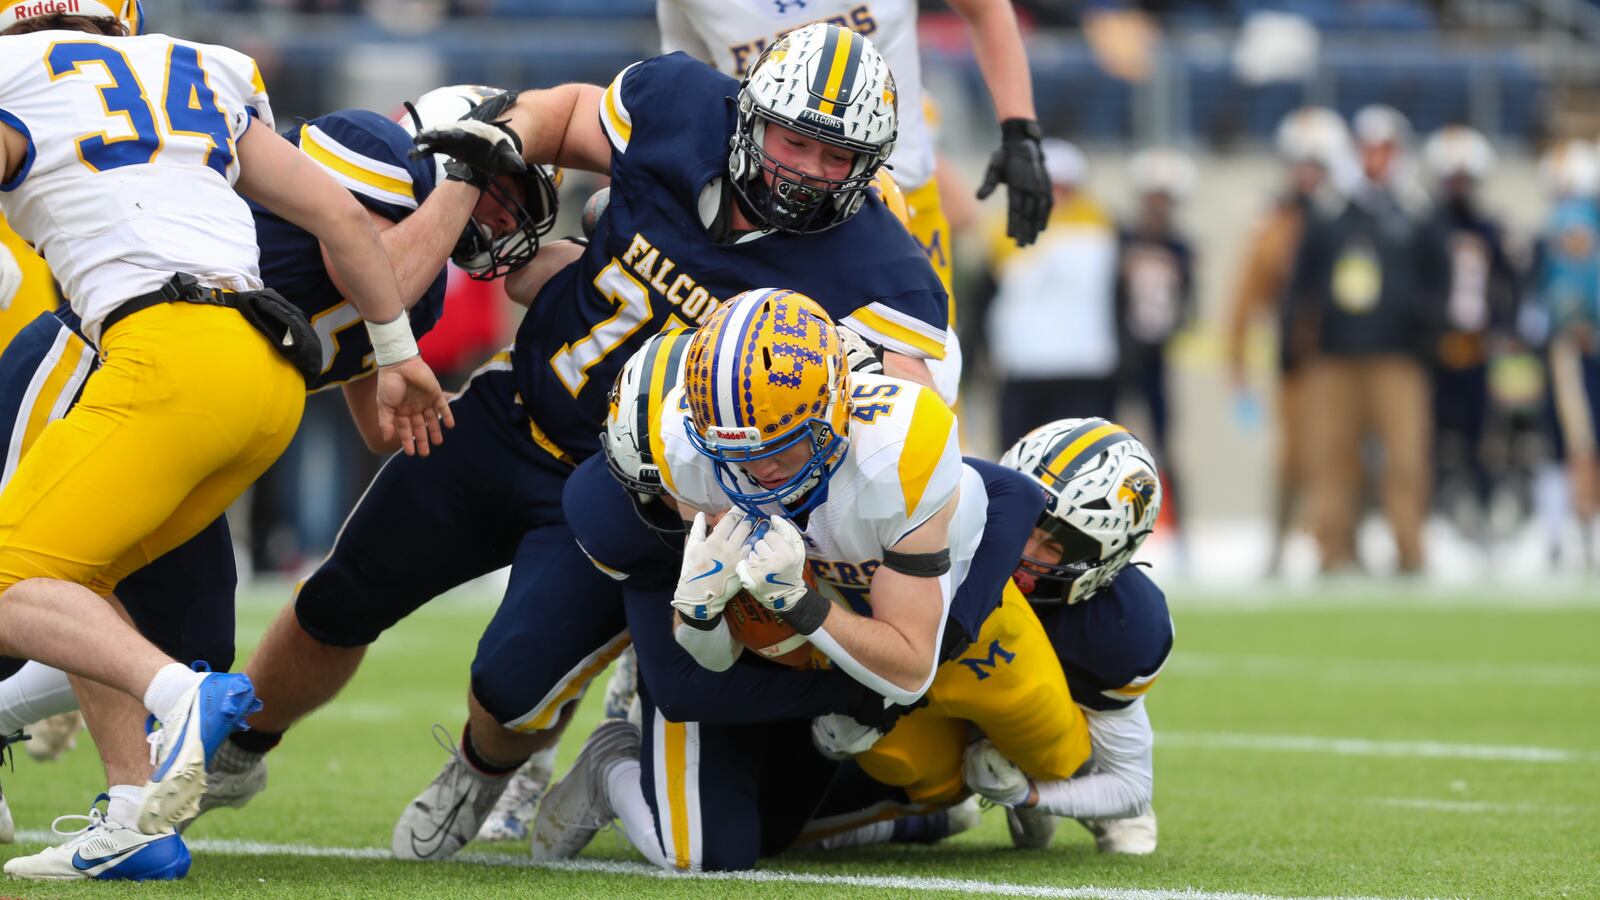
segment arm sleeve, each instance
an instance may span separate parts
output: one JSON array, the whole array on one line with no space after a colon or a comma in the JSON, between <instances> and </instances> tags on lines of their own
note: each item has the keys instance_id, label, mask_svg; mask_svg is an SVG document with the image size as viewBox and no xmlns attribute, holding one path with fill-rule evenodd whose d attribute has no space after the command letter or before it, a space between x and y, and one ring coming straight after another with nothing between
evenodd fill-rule
<instances>
[{"instance_id":1,"label":"arm sleeve","mask_svg":"<svg viewBox=\"0 0 1600 900\"><path fill-rule=\"evenodd\" d=\"M726 671L713 671L701 665L673 638L669 603L671 590L641 591L625 590L626 612L643 679L650 686L651 699L669 720L714 723L732 723L809 718L827 713L847 712L859 689L842 673L825 670L793 670L761 662L735 660ZM727 641L725 624L719 630ZM677 631L694 630L682 625Z\"/></svg>"},{"instance_id":2,"label":"arm sleeve","mask_svg":"<svg viewBox=\"0 0 1600 900\"><path fill-rule=\"evenodd\" d=\"M945 357L945 328L935 323L948 318L948 307L939 303L937 297L923 290L884 300L876 300L858 308L844 319L843 323L853 328L870 342L889 350L915 358L941 360Z\"/></svg>"},{"instance_id":3,"label":"arm sleeve","mask_svg":"<svg viewBox=\"0 0 1600 900\"><path fill-rule=\"evenodd\" d=\"M1149 808L1153 792L1153 733L1144 704L1142 699L1123 709L1114 711L1085 710L1094 748L1091 774L1065 780L1038 784L1039 808L1056 815L1080 819L1109 818L1126 818L1142 814Z\"/></svg>"},{"instance_id":4,"label":"arm sleeve","mask_svg":"<svg viewBox=\"0 0 1600 900\"><path fill-rule=\"evenodd\" d=\"M420 191L416 175L397 154L395 146L374 131L371 122L363 121L356 112L324 115L301 125L292 137L304 153L347 189L365 206L390 221L398 221L418 208Z\"/></svg>"}]
</instances>

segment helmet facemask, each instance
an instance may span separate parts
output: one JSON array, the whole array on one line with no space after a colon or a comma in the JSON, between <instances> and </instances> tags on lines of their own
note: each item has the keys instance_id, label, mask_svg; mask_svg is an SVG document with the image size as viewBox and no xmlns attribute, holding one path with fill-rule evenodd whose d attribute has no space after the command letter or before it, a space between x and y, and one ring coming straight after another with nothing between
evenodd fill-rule
<instances>
[{"instance_id":1,"label":"helmet facemask","mask_svg":"<svg viewBox=\"0 0 1600 900\"><path fill-rule=\"evenodd\" d=\"M531 166L526 173L518 176L523 195L521 199L498 178L491 182L484 193L511 214L516 224L511 231L498 237L493 236L491 229L474 218L470 218L450 258L473 279L486 281L502 277L527 265L538 253L541 238L554 228L558 208L556 179L542 166Z\"/></svg>"},{"instance_id":2,"label":"helmet facemask","mask_svg":"<svg viewBox=\"0 0 1600 900\"><path fill-rule=\"evenodd\" d=\"M747 116L741 112L739 129L734 138L734 158L744 160L731 182L747 211L759 223L772 230L796 233L820 233L845 222L860 209L873 178L884 163L874 148L823 134L820 130L780 119L756 108ZM780 163L764 150L768 125L774 123L807 137L853 152L851 174L843 179L830 179L803 172ZM741 106L755 105L741 96Z\"/></svg>"},{"instance_id":3,"label":"helmet facemask","mask_svg":"<svg viewBox=\"0 0 1600 900\"><path fill-rule=\"evenodd\" d=\"M690 420L686 432L698 451L712 459L718 482L733 504L750 515L764 517L770 513L761 506L775 504L782 505L789 516L798 515L823 502L827 496L827 483L844 458L849 439L835 432L827 422L819 420L806 421L774 440L742 446L723 439L709 439L701 435ZM766 488L744 471L739 465L775 456L803 443L810 440L811 451L806 463L792 476L776 487Z\"/></svg>"}]
</instances>

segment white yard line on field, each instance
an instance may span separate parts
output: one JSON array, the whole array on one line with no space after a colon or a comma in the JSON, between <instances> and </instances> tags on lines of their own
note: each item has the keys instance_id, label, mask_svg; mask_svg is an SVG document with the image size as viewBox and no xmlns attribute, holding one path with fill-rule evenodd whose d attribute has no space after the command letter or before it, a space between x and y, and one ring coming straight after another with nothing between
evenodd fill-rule
<instances>
[{"instance_id":1,"label":"white yard line on field","mask_svg":"<svg viewBox=\"0 0 1600 900\"><path fill-rule=\"evenodd\" d=\"M1571 814L1592 812L1593 807L1573 805L1523 803L1502 803L1482 801L1463 801L1420 798L1383 797L1370 799L1372 803L1388 807L1426 811L1483 814Z\"/></svg>"},{"instance_id":2,"label":"white yard line on field","mask_svg":"<svg viewBox=\"0 0 1600 900\"><path fill-rule=\"evenodd\" d=\"M1170 732L1157 730L1156 742L1159 747L1245 750L1250 751L1316 753L1332 755L1456 759L1511 762L1600 764L1600 753L1595 752L1533 746L1458 744L1427 741L1385 740L1292 735Z\"/></svg>"},{"instance_id":3,"label":"white yard line on field","mask_svg":"<svg viewBox=\"0 0 1600 900\"><path fill-rule=\"evenodd\" d=\"M703 873L669 872L638 862L585 859L543 863L521 856L490 854L463 854L450 861L462 864L541 868L558 871L667 879L685 879L754 884L787 883L907 892L939 892L993 896L1056 898L1077 898L1081 900L1379 900L1368 897L1290 898L1267 894L1209 891L1192 888L1164 888L1064 887L956 878L844 875L769 870ZM230 856L258 856L275 855L362 860L392 860L389 849L267 843L237 840L193 839L186 842L191 851ZM18 841L54 843L57 836L45 831L18 831Z\"/></svg>"}]
</instances>

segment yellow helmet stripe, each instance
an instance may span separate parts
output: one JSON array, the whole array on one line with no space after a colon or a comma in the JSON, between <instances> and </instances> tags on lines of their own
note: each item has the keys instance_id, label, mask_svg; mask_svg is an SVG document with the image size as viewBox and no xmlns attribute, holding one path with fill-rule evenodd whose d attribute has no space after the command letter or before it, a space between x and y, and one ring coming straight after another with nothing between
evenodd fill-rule
<instances>
[{"instance_id":1,"label":"yellow helmet stripe","mask_svg":"<svg viewBox=\"0 0 1600 900\"><path fill-rule=\"evenodd\" d=\"M1079 461L1079 457L1101 439L1117 433L1126 433L1126 428L1112 423L1106 423L1083 434L1069 444L1044 467L1044 475L1047 487L1055 487L1058 479L1064 480L1066 473Z\"/></svg>"},{"instance_id":2,"label":"yellow helmet stripe","mask_svg":"<svg viewBox=\"0 0 1600 900\"><path fill-rule=\"evenodd\" d=\"M833 114L835 105L844 82L844 76L852 54L852 46L857 39L856 35L848 29L838 28L833 31L838 36L832 57L827 69L828 75L822 93L822 101L817 108L820 113Z\"/></svg>"}]
</instances>

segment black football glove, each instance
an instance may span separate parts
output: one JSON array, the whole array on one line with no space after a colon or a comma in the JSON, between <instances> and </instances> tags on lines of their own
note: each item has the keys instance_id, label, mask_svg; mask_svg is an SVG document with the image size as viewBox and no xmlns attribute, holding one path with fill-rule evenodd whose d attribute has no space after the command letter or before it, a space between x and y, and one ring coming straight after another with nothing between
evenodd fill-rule
<instances>
[{"instance_id":1,"label":"black football glove","mask_svg":"<svg viewBox=\"0 0 1600 900\"><path fill-rule=\"evenodd\" d=\"M521 141L502 117L515 101L516 92L506 92L481 103L451 126L425 130L414 137L413 157L441 153L449 158L444 167L447 179L465 182L485 190L496 176L525 173L528 167L522 157Z\"/></svg>"},{"instance_id":2,"label":"black football glove","mask_svg":"<svg viewBox=\"0 0 1600 900\"><path fill-rule=\"evenodd\" d=\"M1008 186L1008 211L1007 234L1019 246L1031 245L1045 228L1053 204L1052 189L1045 167L1040 143L1042 134L1039 124L1033 120L1014 118L1001 122L1002 144L992 155L984 180L977 194L978 200L986 199L1001 182Z\"/></svg>"}]
</instances>

